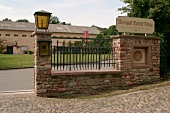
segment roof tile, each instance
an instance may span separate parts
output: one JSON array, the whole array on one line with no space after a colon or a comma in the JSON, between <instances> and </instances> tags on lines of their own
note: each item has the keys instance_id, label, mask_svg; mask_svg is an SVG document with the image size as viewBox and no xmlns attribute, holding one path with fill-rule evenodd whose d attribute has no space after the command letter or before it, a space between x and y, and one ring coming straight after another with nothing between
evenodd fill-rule
<instances>
[{"instance_id":1,"label":"roof tile","mask_svg":"<svg viewBox=\"0 0 170 113\"><path fill-rule=\"evenodd\" d=\"M86 30L90 31L89 32L89 34L98 34L100 33L99 29L98 29L95 27L79 26L67 25L51 24L49 26L49 31L52 32L57 32L72 33L82 33ZM33 32L35 29L35 23L20 22L4 21L0 21L0 30L16 30L31 31Z\"/></svg>"}]
</instances>

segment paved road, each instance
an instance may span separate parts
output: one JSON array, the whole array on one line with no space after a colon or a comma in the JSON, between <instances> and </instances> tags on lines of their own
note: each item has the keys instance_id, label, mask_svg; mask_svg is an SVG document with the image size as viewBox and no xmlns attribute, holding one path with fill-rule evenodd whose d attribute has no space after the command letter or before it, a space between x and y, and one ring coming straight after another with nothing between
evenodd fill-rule
<instances>
[{"instance_id":1,"label":"paved road","mask_svg":"<svg viewBox=\"0 0 170 113\"><path fill-rule=\"evenodd\" d=\"M4 70L0 70L0 92L9 91L24 90L33 90L34 88L34 69L32 68L28 68L30 69L20 69ZM113 67L102 67L102 69L113 69ZM71 67L74 68L74 66ZM60 71L60 66L59 69ZM80 69L75 69L78 70ZM62 68L61 69L62 71ZM65 69L66 71L66 68Z\"/></svg>"},{"instance_id":2,"label":"paved road","mask_svg":"<svg viewBox=\"0 0 170 113\"><path fill-rule=\"evenodd\" d=\"M32 68L28 68L30 69L21 69L5 70L0 70L0 92L5 91L23 90L33 90L34 88L34 69Z\"/></svg>"},{"instance_id":3,"label":"paved road","mask_svg":"<svg viewBox=\"0 0 170 113\"><path fill-rule=\"evenodd\" d=\"M159 88L146 91L142 91L133 93L124 94L116 96L111 96L98 98L86 99L65 99L49 98L35 97L33 93L17 94L0 94L0 113L170 113L170 86L166 86L166 87Z\"/></svg>"}]
</instances>

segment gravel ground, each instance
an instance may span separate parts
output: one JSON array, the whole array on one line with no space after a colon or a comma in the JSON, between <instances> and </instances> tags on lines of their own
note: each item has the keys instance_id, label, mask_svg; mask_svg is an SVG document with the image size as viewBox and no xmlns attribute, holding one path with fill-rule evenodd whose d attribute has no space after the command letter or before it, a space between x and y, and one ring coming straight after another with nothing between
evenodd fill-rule
<instances>
[{"instance_id":1,"label":"gravel ground","mask_svg":"<svg viewBox=\"0 0 170 113\"><path fill-rule=\"evenodd\" d=\"M141 91L130 93L114 96L102 97L98 98L82 99L66 99L52 98L36 97L33 92L23 93L19 93L15 94L13 93L7 94L1 93L0 96L0 113L115 113L113 112L120 113L169 113L170 111L170 86L164 86L166 87L162 87L144 91Z\"/></svg>"}]
</instances>

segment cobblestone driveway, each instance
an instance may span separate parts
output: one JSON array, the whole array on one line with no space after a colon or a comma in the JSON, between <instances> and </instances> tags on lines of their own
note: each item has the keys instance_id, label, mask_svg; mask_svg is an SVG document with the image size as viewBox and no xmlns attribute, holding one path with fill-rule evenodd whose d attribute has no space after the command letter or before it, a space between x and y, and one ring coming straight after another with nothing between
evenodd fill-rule
<instances>
[{"instance_id":1,"label":"cobblestone driveway","mask_svg":"<svg viewBox=\"0 0 170 113\"><path fill-rule=\"evenodd\" d=\"M21 94L0 94L0 113L115 113L113 112L120 113L151 113L149 112L156 113L170 113L170 86L165 86L167 87L163 87L146 91L136 92L135 93L121 94L123 95L105 97L88 99L63 99L49 98L35 97L33 93Z\"/></svg>"}]
</instances>

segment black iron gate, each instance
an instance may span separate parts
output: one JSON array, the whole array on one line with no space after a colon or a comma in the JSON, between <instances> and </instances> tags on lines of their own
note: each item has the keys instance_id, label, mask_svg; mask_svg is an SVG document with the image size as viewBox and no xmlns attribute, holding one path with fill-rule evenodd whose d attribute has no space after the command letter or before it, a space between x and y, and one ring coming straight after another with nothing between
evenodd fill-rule
<instances>
[{"instance_id":1,"label":"black iron gate","mask_svg":"<svg viewBox=\"0 0 170 113\"><path fill-rule=\"evenodd\" d=\"M108 69L112 68L112 70L115 66L115 48L113 48L112 43L112 39L108 38L101 39L95 38L88 38L88 40L83 38L79 38L61 37L53 37L54 41L56 38L56 46L53 46L52 49L52 66L54 70L70 70L68 71L75 70L87 70L104 69Z\"/></svg>"}]
</instances>

